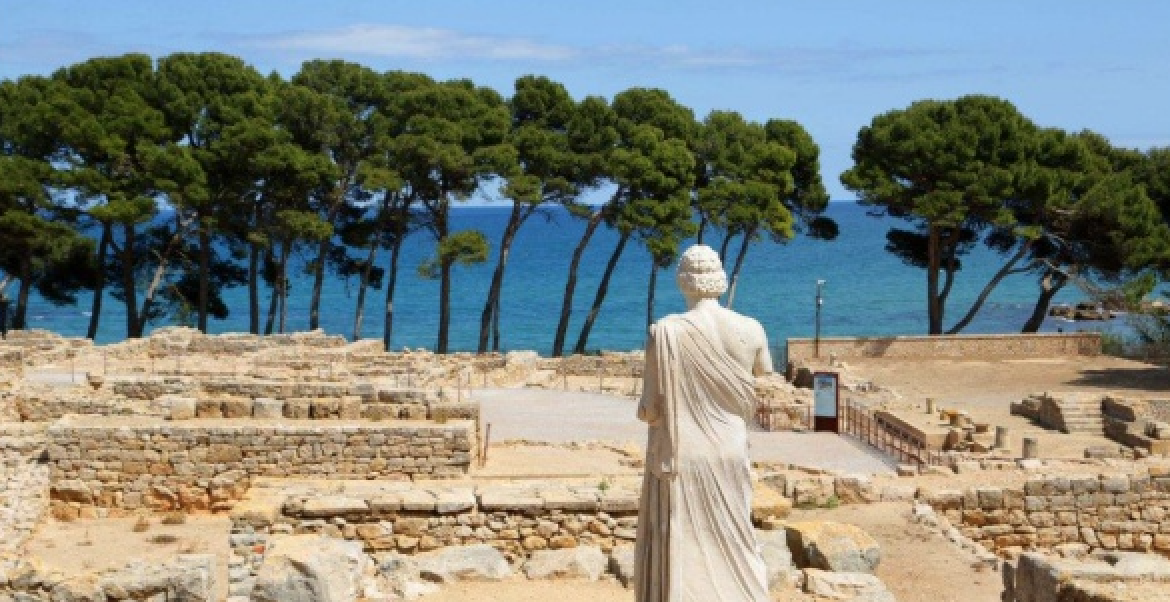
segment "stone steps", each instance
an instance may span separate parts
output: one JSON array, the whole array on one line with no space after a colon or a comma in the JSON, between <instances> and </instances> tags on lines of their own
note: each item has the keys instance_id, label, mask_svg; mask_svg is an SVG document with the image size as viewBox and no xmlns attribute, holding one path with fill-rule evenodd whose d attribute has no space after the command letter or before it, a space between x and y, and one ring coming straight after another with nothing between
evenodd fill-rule
<instances>
[{"instance_id":1,"label":"stone steps","mask_svg":"<svg viewBox=\"0 0 1170 602\"><path fill-rule=\"evenodd\" d=\"M1074 434L1103 435L1105 426L1104 418L1101 407L1101 401L1097 399L1084 399L1080 400L1066 400L1061 406L1061 412L1066 432Z\"/></svg>"}]
</instances>

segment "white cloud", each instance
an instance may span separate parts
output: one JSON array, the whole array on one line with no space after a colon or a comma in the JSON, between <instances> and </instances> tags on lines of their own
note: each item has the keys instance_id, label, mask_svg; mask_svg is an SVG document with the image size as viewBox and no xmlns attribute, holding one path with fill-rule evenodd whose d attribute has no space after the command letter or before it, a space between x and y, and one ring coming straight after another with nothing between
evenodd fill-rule
<instances>
[{"instance_id":1,"label":"white cloud","mask_svg":"<svg viewBox=\"0 0 1170 602\"><path fill-rule=\"evenodd\" d=\"M588 64L606 63L637 67L700 70L717 69L762 69L798 72L824 69L853 70L858 64L894 57L925 54L921 51L899 48L861 48L845 47L799 48L694 47L684 44L650 45L608 44L596 46L577 46L546 42L526 37L481 35L448 29L387 24L359 24L335 29L302 31L255 37L245 41L250 45L299 54L365 55L431 61L473 60L502 62L523 61Z\"/></svg>"},{"instance_id":2,"label":"white cloud","mask_svg":"<svg viewBox=\"0 0 1170 602\"><path fill-rule=\"evenodd\" d=\"M543 43L523 38L473 35L440 28L418 28L396 25L355 25L338 29L311 32L301 32L275 36L259 40L260 45L278 49L408 58L422 60L465 59L481 59L502 61L525 60L562 61L576 58L577 50L567 46Z\"/></svg>"}]
</instances>

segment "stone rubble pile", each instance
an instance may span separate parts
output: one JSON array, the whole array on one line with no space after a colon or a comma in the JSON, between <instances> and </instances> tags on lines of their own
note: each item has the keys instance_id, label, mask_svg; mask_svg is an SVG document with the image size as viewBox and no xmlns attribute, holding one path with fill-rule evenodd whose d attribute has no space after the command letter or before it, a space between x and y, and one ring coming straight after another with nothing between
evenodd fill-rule
<instances>
[{"instance_id":1,"label":"stone rubble pile","mask_svg":"<svg viewBox=\"0 0 1170 602\"><path fill-rule=\"evenodd\" d=\"M162 563L133 562L122 568L68 577L58 572L44 570L36 561L17 556L0 556L0 600L12 600L24 602L216 602L215 556L205 554L179 555Z\"/></svg>"}]
</instances>

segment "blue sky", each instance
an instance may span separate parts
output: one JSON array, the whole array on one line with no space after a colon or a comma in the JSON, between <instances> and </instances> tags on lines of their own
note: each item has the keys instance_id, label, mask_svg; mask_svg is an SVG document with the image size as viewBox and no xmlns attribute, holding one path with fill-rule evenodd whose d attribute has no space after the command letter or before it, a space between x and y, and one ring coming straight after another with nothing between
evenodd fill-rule
<instances>
[{"instance_id":1,"label":"blue sky","mask_svg":"<svg viewBox=\"0 0 1170 602\"><path fill-rule=\"evenodd\" d=\"M1159 0L1112 2L1081 0L947 1L845 0L697 2L692 0L555 2L544 1L204 0L199 1L0 0L0 79L43 73L93 56L142 51L157 56L177 51L222 51L243 57L262 71L292 74L304 59L345 58L377 69L421 71L439 79L466 77L508 93L516 76L535 72L563 82L574 96L611 95L633 86L662 87L701 116L714 109L731 109L759 122L777 116L801 121L822 147L822 174L834 199L853 198L839 183L858 129L878 114L924 98L952 98L972 92L1006 97L1041 126L1097 130L1119 145L1141 148L1170 145L1170 2Z\"/></svg>"}]
</instances>

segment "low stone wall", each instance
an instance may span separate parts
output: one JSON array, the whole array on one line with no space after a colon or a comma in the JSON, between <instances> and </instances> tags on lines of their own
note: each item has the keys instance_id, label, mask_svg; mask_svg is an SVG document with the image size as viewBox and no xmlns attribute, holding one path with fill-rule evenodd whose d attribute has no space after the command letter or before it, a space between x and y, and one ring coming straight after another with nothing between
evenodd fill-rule
<instances>
[{"instance_id":1,"label":"low stone wall","mask_svg":"<svg viewBox=\"0 0 1170 602\"><path fill-rule=\"evenodd\" d=\"M641 350L631 352L605 352L598 355L572 355L559 358L542 358L539 362L540 369L555 371L559 374L573 376L592 376L638 378L642 378L644 363L644 354Z\"/></svg>"},{"instance_id":2,"label":"low stone wall","mask_svg":"<svg viewBox=\"0 0 1170 602\"><path fill-rule=\"evenodd\" d=\"M523 557L535 550L596 545L607 551L618 544L635 540L639 495L636 489L601 485L540 485L522 484L443 486L412 486L408 483L381 483L370 486L341 487L330 492L294 493L242 504L232 512L233 533L319 533L362 542L368 552L393 550L402 553L426 552L441 547L483 543L491 544L512 557Z\"/></svg>"},{"instance_id":3,"label":"low stone wall","mask_svg":"<svg viewBox=\"0 0 1170 602\"><path fill-rule=\"evenodd\" d=\"M26 541L46 512L48 504L49 467L40 461L45 447L45 434L43 426L0 425L0 552L15 551Z\"/></svg>"},{"instance_id":4,"label":"low stone wall","mask_svg":"<svg viewBox=\"0 0 1170 602\"><path fill-rule=\"evenodd\" d=\"M93 395L86 391L77 392L68 390L58 389L45 394L31 394L23 393L16 396L17 421L30 422L51 422L70 414L109 416L166 416L167 408L154 400L142 400Z\"/></svg>"},{"instance_id":5,"label":"low stone wall","mask_svg":"<svg viewBox=\"0 0 1170 602\"><path fill-rule=\"evenodd\" d=\"M1165 400L1145 400L1106 396L1102 404L1104 419L1104 429L1107 437L1129 447L1143 449L1151 455L1170 455L1170 423L1160 418Z\"/></svg>"},{"instance_id":6,"label":"low stone wall","mask_svg":"<svg viewBox=\"0 0 1170 602\"><path fill-rule=\"evenodd\" d=\"M254 477L297 477L321 479L385 479L419 477L451 477L466 474L477 454L475 425L469 421L455 421L445 424L417 422L363 422L343 421L306 424L288 421L234 420L229 423L197 420L170 422L141 418L68 417L48 428L48 453L51 476L52 513L62 518L108 514L97 509L115 509L122 512L139 508L227 511L245 492Z\"/></svg>"},{"instance_id":7,"label":"low stone wall","mask_svg":"<svg viewBox=\"0 0 1170 602\"><path fill-rule=\"evenodd\" d=\"M919 498L954 525L966 537L1002 555L1012 556L1025 549L1052 549L1063 544L1083 544L1092 549L1170 552L1170 474L1156 470L1149 475L1094 475L1040 477L1028 480L1023 488L982 487L964 490L920 491Z\"/></svg>"},{"instance_id":8,"label":"low stone wall","mask_svg":"<svg viewBox=\"0 0 1170 602\"><path fill-rule=\"evenodd\" d=\"M1078 558L1054 558L1035 553L1027 553L1021 556L1016 566L1005 564L1003 602L1124 602L1165 600L1170 589L1170 562L1143 554L1104 552Z\"/></svg>"},{"instance_id":9,"label":"low stone wall","mask_svg":"<svg viewBox=\"0 0 1170 602\"><path fill-rule=\"evenodd\" d=\"M242 570L233 573L231 590L248 591L272 536L292 534L319 534L360 542L367 553L395 552L411 554L462 545L489 544L502 552L513 564L540 550L595 546L608 553L619 545L632 544L636 537L639 494L633 487L617 485L514 484L500 485L417 486L382 482L340 483L315 488L298 485L287 488L261 481L232 512L231 546Z\"/></svg>"},{"instance_id":10,"label":"low stone wall","mask_svg":"<svg viewBox=\"0 0 1170 602\"><path fill-rule=\"evenodd\" d=\"M1099 333L979 335L898 336L894 337L821 337L819 344L819 357L825 360L833 356L839 359L862 358L932 359L939 358L1024 358L1099 355L1101 351L1101 337ZM809 338L789 338L787 342L787 357L790 364L814 359L815 341Z\"/></svg>"}]
</instances>

